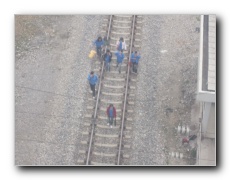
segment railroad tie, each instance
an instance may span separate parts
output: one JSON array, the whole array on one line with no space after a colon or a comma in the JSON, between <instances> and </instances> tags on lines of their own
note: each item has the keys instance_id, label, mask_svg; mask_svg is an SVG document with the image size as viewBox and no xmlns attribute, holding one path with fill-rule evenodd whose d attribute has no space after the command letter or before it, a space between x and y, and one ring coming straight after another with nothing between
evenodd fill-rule
<instances>
[{"instance_id":1,"label":"railroad tie","mask_svg":"<svg viewBox=\"0 0 230 180\"><path fill-rule=\"evenodd\" d=\"M79 153L82 154L86 154L86 151L84 150L79 150Z\"/></svg>"},{"instance_id":2,"label":"railroad tie","mask_svg":"<svg viewBox=\"0 0 230 180\"><path fill-rule=\"evenodd\" d=\"M96 136L100 137L113 138L118 138L120 136L115 134L116 135L103 134L101 134L95 133Z\"/></svg>"},{"instance_id":3,"label":"railroad tie","mask_svg":"<svg viewBox=\"0 0 230 180\"><path fill-rule=\"evenodd\" d=\"M134 33L135 35L140 36L141 36L141 33Z\"/></svg>"},{"instance_id":4,"label":"railroad tie","mask_svg":"<svg viewBox=\"0 0 230 180\"><path fill-rule=\"evenodd\" d=\"M127 121L132 121L134 119L130 118L126 118Z\"/></svg>"},{"instance_id":5,"label":"railroad tie","mask_svg":"<svg viewBox=\"0 0 230 180\"><path fill-rule=\"evenodd\" d=\"M92 166L93 165L104 166L114 166L116 164L112 164L100 163L92 161L90 162Z\"/></svg>"},{"instance_id":6,"label":"railroad tie","mask_svg":"<svg viewBox=\"0 0 230 180\"><path fill-rule=\"evenodd\" d=\"M130 130L132 130L132 127L126 126L125 129Z\"/></svg>"},{"instance_id":7,"label":"railroad tie","mask_svg":"<svg viewBox=\"0 0 230 180\"><path fill-rule=\"evenodd\" d=\"M103 86L108 88L119 89L124 88L124 86L113 86L105 84L103 84Z\"/></svg>"},{"instance_id":8,"label":"railroad tie","mask_svg":"<svg viewBox=\"0 0 230 180\"><path fill-rule=\"evenodd\" d=\"M112 34L121 35L130 35L130 32L127 33L123 32L119 32L111 31Z\"/></svg>"},{"instance_id":9,"label":"railroad tie","mask_svg":"<svg viewBox=\"0 0 230 180\"><path fill-rule=\"evenodd\" d=\"M84 126L91 126L91 123L84 123Z\"/></svg>"},{"instance_id":10,"label":"railroad tie","mask_svg":"<svg viewBox=\"0 0 230 180\"><path fill-rule=\"evenodd\" d=\"M132 110L127 110L127 112L131 113L135 112Z\"/></svg>"},{"instance_id":11,"label":"railroad tie","mask_svg":"<svg viewBox=\"0 0 230 180\"><path fill-rule=\"evenodd\" d=\"M96 155L96 156L109 157L116 157L116 154L108 154L100 152L93 152L92 154Z\"/></svg>"},{"instance_id":12,"label":"railroad tie","mask_svg":"<svg viewBox=\"0 0 230 180\"><path fill-rule=\"evenodd\" d=\"M127 135L125 135L124 138L127 139L131 139L131 136Z\"/></svg>"},{"instance_id":13,"label":"railroad tie","mask_svg":"<svg viewBox=\"0 0 230 180\"><path fill-rule=\"evenodd\" d=\"M80 141L82 142L80 143L85 145L89 143L86 141Z\"/></svg>"},{"instance_id":14,"label":"railroad tie","mask_svg":"<svg viewBox=\"0 0 230 180\"><path fill-rule=\"evenodd\" d=\"M134 105L134 102L132 101L128 101L129 106L130 105Z\"/></svg>"},{"instance_id":15,"label":"railroad tie","mask_svg":"<svg viewBox=\"0 0 230 180\"><path fill-rule=\"evenodd\" d=\"M118 23L131 24L133 22L131 21L126 21L128 20L125 21L113 20L113 22Z\"/></svg>"},{"instance_id":16,"label":"railroad tie","mask_svg":"<svg viewBox=\"0 0 230 180\"><path fill-rule=\"evenodd\" d=\"M111 147L109 148L117 147L119 145L117 144L106 144L98 143L93 144L96 146L103 147Z\"/></svg>"},{"instance_id":17,"label":"railroad tie","mask_svg":"<svg viewBox=\"0 0 230 180\"><path fill-rule=\"evenodd\" d=\"M100 65L103 63L100 61L96 61L95 64Z\"/></svg>"},{"instance_id":18,"label":"railroad tie","mask_svg":"<svg viewBox=\"0 0 230 180\"><path fill-rule=\"evenodd\" d=\"M133 47L138 48L142 47L139 45L134 45Z\"/></svg>"},{"instance_id":19,"label":"railroad tie","mask_svg":"<svg viewBox=\"0 0 230 180\"><path fill-rule=\"evenodd\" d=\"M124 148L126 148L130 149L132 147L129 145L124 145Z\"/></svg>"},{"instance_id":20,"label":"railroad tie","mask_svg":"<svg viewBox=\"0 0 230 180\"><path fill-rule=\"evenodd\" d=\"M87 132L82 132L82 135L89 135L91 133Z\"/></svg>"},{"instance_id":21,"label":"railroad tie","mask_svg":"<svg viewBox=\"0 0 230 180\"><path fill-rule=\"evenodd\" d=\"M142 28L139 26L134 27L139 30Z\"/></svg>"},{"instance_id":22,"label":"railroad tie","mask_svg":"<svg viewBox=\"0 0 230 180\"><path fill-rule=\"evenodd\" d=\"M108 120L108 117L106 116L100 116L99 114L98 119L104 120ZM116 120L119 121L122 119L119 117L117 117Z\"/></svg>"},{"instance_id":23,"label":"railroad tie","mask_svg":"<svg viewBox=\"0 0 230 180\"><path fill-rule=\"evenodd\" d=\"M99 110L106 112L107 110L107 108L104 108L102 107L98 109L101 109ZM120 109L116 109L116 112L122 112L122 110Z\"/></svg>"},{"instance_id":24,"label":"railroad tie","mask_svg":"<svg viewBox=\"0 0 230 180\"><path fill-rule=\"evenodd\" d=\"M94 69L94 72L100 72L101 71L100 67L99 69Z\"/></svg>"},{"instance_id":25,"label":"railroad tie","mask_svg":"<svg viewBox=\"0 0 230 180\"><path fill-rule=\"evenodd\" d=\"M129 86L129 88L134 90L135 89L137 88L134 86Z\"/></svg>"},{"instance_id":26,"label":"railroad tie","mask_svg":"<svg viewBox=\"0 0 230 180\"><path fill-rule=\"evenodd\" d=\"M127 95L130 97L135 97L135 94L131 93Z\"/></svg>"},{"instance_id":27,"label":"railroad tie","mask_svg":"<svg viewBox=\"0 0 230 180\"><path fill-rule=\"evenodd\" d=\"M77 160L77 163L80 164L84 164L86 162L83 160Z\"/></svg>"},{"instance_id":28,"label":"railroad tie","mask_svg":"<svg viewBox=\"0 0 230 180\"><path fill-rule=\"evenodd\" d=\"M140 42L142 40L140 39L136 39L134 40Z\"/></svg>"},{"instance_id":29,"label":"railroad tie","mask_svg":"<svg viewBox=\"0 0 230 180\"><path fill-rule=\"evenodd\" d=\"M115 96L123 96L125 94L121 93L110 93L102 92L102 95Z\"/></svg>"},{"instance_id":30,"label":"railroad tie","mask_svg":"<svg viewBox=\"0 0 230 180\"><path fill-rule=\"evenodd\" d=\"M132 29L131 28L130 26L113 26L113 28L128 29Z\"/></svg>"},{"instance_id":31,"label":"railroad tie","mask_svg":"<svg viewBox=\"0 0 230 180\"><path fill-rule=\"evenodd\" d=\"M114 71L109 71L109 73L113 74L117 74L118 75L119 74L118 70ZM126 71L121 71L120 75L121 74L123 75L126 74Z\"/></svg>"},{"instance_id":32,"label":"railroad tie","mask_svg":"<svg viewBox=\"0 0 230 180\"><path fill-rule=\"evenodd\" d=\"M87 114L83 117L86 118L91 118L94 117L90 114Z\"/></svg>"},{"instance_id":33,"label":"railroad tie","mask_svg":"<svg viewBox=\"0 0 230 180\"><path fill-rule=\"evenodd\" d=\"M136 82L137 80L133 78L131 78L130 81L132 82Z\"/></svg>"},{"instance_id":34,"label":"railroad tie","mask_svg":"<svg viewBox=\"0 0 230 180\"><path fill-rule=\"evenodd\" d=\"M127 159L131 157L128 155L122 155L124 156L122 157Z\"/></svg>"},{"instance_id":35,"label":"railroad tie","mask_svg":"<svg viewBox=\"0 0 230 180\"><path fill-rule=\"evenodd\" d=\"M124 54L129 52L126 50L123 51ZM110 51L113 53L117 52L117 50L113 51L113 50Z\"/></svg>"},{"instance_id":36,"label":"railroad tie","mask_svg":"<svg viewBox=\"0 0 230 180\"><path fill-rule=\"evenodd\" d=\"M101 102L109 104L113 104L117 105L118 104L122 104L124 102L120 101L113 101L102 99L101 98Z\"/></svg>"},{"instance_id":37,"label":"railroad tie","mask_svg":"<svg viewBox=\"0 0 230 180\"><path fill-rule=\"evenodd\" d=\"M96 107L92 106L87 106L87 109L90 110L94 109Z\"/></svg>"},{"instance_id":38,"label":"railroad tie","mask_svg":"<svg viewBox=\"0 0 230 180\"><path fill-rule=\"evenodd\" d=\"M126 67L127 65L127 63L122 63L121 67ZM115 63L110 64L114 67L116 67L118 65ZM123 79L125 79L124 77Z\"/></svg>"},{"instance_id":39,"label":"railroad tie","mask_svg":"<svg viewBox=\"0 0 230 180\"><path fill-rule=\"evenodd\" d=\"M120 125L114 126L112 127L114 128L110 128L110 127L105 125L101 125L97 124L97 127L104 129L119 129L120 127Z\"/></svg>"},{"instance_id":40,"label":"railroad tie","mask_svg":"<svg viewBox=\"0 0 230 180\"><path fill-rule=\"evenodd\" d=\"M115 38L111 37L111 39L116 41L120 38ZM128 39L124 38L124 39L127 43L130 39Z\"/></svg>"},{"instance_id":41,"label":"railroad tie","mask_svg":"<svg viewBox=\"0 0 230 180\"><path fill-rule=\"evenodd\" d=\"M116 17L128 18L132 18L134 16L130 15L113 15Z\"/></svg>"}]
</instances>

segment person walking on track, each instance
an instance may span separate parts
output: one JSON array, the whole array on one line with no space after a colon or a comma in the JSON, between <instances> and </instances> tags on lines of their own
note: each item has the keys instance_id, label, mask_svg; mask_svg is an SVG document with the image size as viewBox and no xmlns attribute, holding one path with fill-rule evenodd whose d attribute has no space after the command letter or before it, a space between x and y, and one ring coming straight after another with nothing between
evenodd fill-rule
<instances>
[{"instance_id":1,"label":"person walking on track","mask_svg":"<svg viewBox=\"0 0 230 180\"><path fill-rule=\"evenodd\" d=\"M117 58L117 66L115 67L119 68L119 73L121 73L121 66L125 56L124 57L123 50L120 50L120 52L116 51L118 52L115 52L115 54Z\"/></svg>"},{"instance_id":2,"label":"person walking on track","mask_svg":"<svg viewBox=\"0 0 230 180\"><path fill-rule=\"evenodd\" d=\"M95 43L94 44L96 47L98 57L101 58L102 52L102 48L104 44L104 40L103 42L102 37L99 36L97 40L93 42Z\"/></svg>"},{"instance_id":3,"label":"person walking on track","mask_svg":"<svg viewBox=\"0 0 230 180\"><path fill-rule=\"evenodd\" d=\"M92 93L93 93L93 97L95 100L95 87L98 81L98 78L96 74L95 75L93 71L92 70L88 76L88 79Z\"/></svg>"},{"instance_id":4,"label":"person walking on track","mask_svg":"<svg viewBox=\"0 0 230 180\"><path fill-rule=\"evenodd\" d=\"M110 63L112 59L112 54L108 48L106 52L103 56L103 58L105 62L106 71L110 71Z\"/></svg>"},{"instance_id":5,"label":"person walking on track","mask_svg":"<svg viewBox=\"0 0 230 180\"><path fill-rule=\"evenodd\" d=\"M137 51L134 52L136 53L132 53L131 56L132 70L134 73L137 73L137 70L140 57L141 59L140 53L139 55Z\"/></svg>"},{"instance_id":6,"label":"person walking on track","mask_svg":"<svg viewBox=\"0 0 230 180\"><path fill-rule=\"evenodd\" d=\"M111 129L113 124L114 118L116 119L116 108L112 105L114 104L110 104L108 108L107 106L107 111L106 111L108 118L108 124L106 124L110 126Z\"/></svg>"},{"instance_id":7,"label":"person walking on track","mask_svg":"<svg viewBox=\"0 0 230 180\"><path fill-rule=\"evenodd\" d=\"M123 37L119 37L121 38L116 42L116 46L118 51L122 50L126 50L126 45L125 41Z\"/></svg>"}]
</instances>

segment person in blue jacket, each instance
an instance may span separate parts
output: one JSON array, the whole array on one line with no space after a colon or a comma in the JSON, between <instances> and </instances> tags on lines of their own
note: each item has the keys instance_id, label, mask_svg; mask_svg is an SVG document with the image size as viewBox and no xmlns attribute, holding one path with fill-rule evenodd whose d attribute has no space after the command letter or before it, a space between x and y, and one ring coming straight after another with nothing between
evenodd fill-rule
<instances>
[{"instance_id":1,"label":"person in blue jacket","mask_svg":"<svg viewBox=\"0 0 230 180\"><path fill-rule=\"evenodd\" d=\"M106 52L103 57L105 62L106 70L106 71L110 71L110 63L112 59L112 54L108 48L106 51Z\"/></svg>"},{"instance_id":2,"label":"person in blue jacket","mask_svg":"<svg viewBox=\"0 0 230 180\"><path fill-rule=\"evenodd\" d=\"M95 41L94 42L95 47L96 45L97 53L98 57L101 57L101 53L103 45L104 45L104 40L103 42L102 37L97 37L99 38Z\"/></svg>"},{"instance_id":3,"label":"person in blue jacket","mask_svg":"<svg viewBox=\"0 0 230 180\"><path fill-rule=\"evenodd\" d=\"M121 50L118 52L119 51L115 52L115 54L117 58L117 68L119 68L119 73L121 73L121 66L125 56L124 57L123 50Z\"/></svg>"},{"instance_id":4,"label":"person in blue jacket","mask_svg":"<svg viewBox=\"0 0 230 180\"><path fill-rule=\"evenodd\" d=\"M141 57L140 54L139 55L137 51L134 52L136 53L132 53L131 56L132 70L134 73L137 73L137 69L140 58Z\"/></svg>"},{"instance_id":5,"label":"person in blue jacket","mask_svg":"<svg viewBox=\"0 0 230 180\"><path fill-rule=\"evenodd\" d=\"M88 76L88 79L92 93L93 93L93 97L95 100L95 87L98 81L98 78L96 74L95 75L93 71L92 70Z\"/></svg>"}]
</instances>

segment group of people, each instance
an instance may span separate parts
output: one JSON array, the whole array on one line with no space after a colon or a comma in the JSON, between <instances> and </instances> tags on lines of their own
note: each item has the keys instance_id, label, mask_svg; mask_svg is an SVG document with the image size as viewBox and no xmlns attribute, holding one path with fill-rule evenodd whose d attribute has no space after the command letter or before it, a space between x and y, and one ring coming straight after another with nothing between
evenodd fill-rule
<instances>
[{"instance_id":1,"label":"group of people","mask_svg":"<svg viewBox=\"0 0 230 180\"><path fill-rule=\"evenodd\" d=\"M109 44L108 40L106 38L98 37L98 39L94 41L94 45L96 46L97 54L100 59L102 58L105 62L106 71L110 71L110 64L112 60L112 54L110 50L108 48L103 56L102 54L102 50L103 46L105 46ZM123 61L125 57L123 51L127 49L126 43L123 37L119 37L121 38L116 42L116 47L117 51L113 54L117 57L117 66L116 66L120 74L121 72L121 66ZM140 54L136 51L131 53L131 61L132 71L133 73L137 73L137 69L140 57Z\"/></svg>"},{"instance_id":2,"label":"group of people","mask_svg":"<svg viewBox=\"0 0 230 180\"><path fill-rule=\"evenodd\" d=\"M112 60L112 53L108 48L105 53L105 54L102 55L102 49L103 47L108 45L109 43L107 39L106 38L98 37L97 40L94 41L94 44L96 47L97 56L105 61L105 69L106 71L110 71L110 64ZM123 52L127 48L126 45L125 41L123 37L119 37L121 38L116 42L116 47L117 51L113 54L117 57L117 63L116 67L120 74L121 72L121 66L125 56ZM88 76L88 79L92 93L93 97L93 99L95 99L96 91L96 85L98 82L98 78L96 74L95 74L92 70ZM110 104L106 111L108 118L108 124L112 129L112 125L114 121L114 117L116 120L116 108L112 105L114 104ZM132 71L133 73L137 73L137 69L140 58L140 54L136 51L131 53L131 61Z\"/></svg>"}]
</instances>

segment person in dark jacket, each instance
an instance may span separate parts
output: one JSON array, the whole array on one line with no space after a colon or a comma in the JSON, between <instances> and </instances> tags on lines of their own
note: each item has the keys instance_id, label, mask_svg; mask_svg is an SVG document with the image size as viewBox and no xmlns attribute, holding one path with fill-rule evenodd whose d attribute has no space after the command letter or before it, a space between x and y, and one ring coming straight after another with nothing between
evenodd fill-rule
<instances>
[{"instance_id":1,"label":"person in dark jacket","mask_svg":"<svg viewBox=\"0 0 230 180\"><path fill-rule=\"evenodd\" d=\"M104 45L104 40L103 42L102 37L98 37L98 38L95 42L94 40L95 47L96 45L97 53L98 57L101 57L101 53L103 45Z\"/></svg>"},{"instance_id":2,"label":"person in dark jacket","mask_svg":"<svg viewBox=\"0 0 230 180\"><path fill-rule=\"evenodd\" d=\"M107 50L103 57L105 62L106 71L110 71L110 63L112 59L112 54L108 48Z\"/></svg>"},{"instance_id":3,"label":"person in dark jacket","mask_svg":"<svg viewBox=\"0 0 230 180\"><path fill-rule=\"evenodd\" d=\"M119 37L121 38L116 42L117 49L118 51L122 50L126 50L126 45L125 41L123 37Z\"/></svg>"},{"instance_id":4,"label":"person in dark jacket","mask_svg":"<svg viewBox=\"0 0 230 180\"><path fill-rule=\"evenodd\" d=\"M95 87L98 81L98 78L96 74L95 75L93 71L92 70L88 76L88 79L92 93L93 93L93 97L95 100Z\"/></svg>"},{"instance_id":5,"label":"person in dark jacket","mask_svg":"<svg viewBox=\"0 0 230 180\"><path fill-rule=\"evenodd\" d=\"M140 53L139 55L137 51L134 52L136 53L132 53L131 56L132 70L134 73L137 73L137 70L140 57L141 59Z\"/></svg>"},{"instance_id":6,"label":"person in dark jacket","mask_svg":"<svg viewBox=\"0 0 230 180\"><path fill-rule=\"evenodd\" d=\"M121 66L125 56L124 57L123 50L121 50L118 52L119 51L115 52L115 54L117 58L117 68L119 68L119 73L121 73Z\"/></svg>"},{"instance_id":7,"label":"person in dark jacket","mask_svg":"<svg viewBox=\"0 0 230 180\"><path fill-rule=\"evenodd\" d=\"M112 128L114 118L116 118L116 108L112 105L114 104L110 104L109 107L108 107L106 112L108 117L108 124L106 125L110 125L110 128Z\"/></svg>"},{"instance_id":8,"label":"person in dark jacket","mask_svg":"<svg viewBox=\"0 0 230 180\"><path fill-rule=\"evenodd\" d=\"M109 38L108 40L107 37L104 36L103 40L104 42L104 46L109 46L110 44Z\"/></svg>"}]
</instances>

